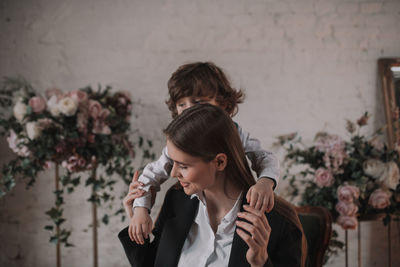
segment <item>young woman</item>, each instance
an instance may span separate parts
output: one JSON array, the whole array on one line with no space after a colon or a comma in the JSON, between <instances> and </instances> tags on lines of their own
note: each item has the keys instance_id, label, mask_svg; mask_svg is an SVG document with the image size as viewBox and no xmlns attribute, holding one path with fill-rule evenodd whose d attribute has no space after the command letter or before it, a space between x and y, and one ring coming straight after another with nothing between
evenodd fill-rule
<instances>
[{"instance_id":1,"label":"young woman","mask_svg":"<svg viewBox=\"0 0 400 267\"><path fill-rule=\"evenodd\" d=\"M249 266L303 266L305 257L304 236L296 213L290 205L277 197L274 208L270 213L265 214L246 204L245 197L247 191L255 182L246 159L236 126L228 115L220 108L207 104L193 106L174 119L164 132L167 137L167 147L169 155L173 161L171 176L178 179L180 185L169 190L166 197L153 231L154 239L151 243L148 239L141 245L131 241L127 227L118 234L127 256L132 266Z\"/></svg>"}]
</instances>

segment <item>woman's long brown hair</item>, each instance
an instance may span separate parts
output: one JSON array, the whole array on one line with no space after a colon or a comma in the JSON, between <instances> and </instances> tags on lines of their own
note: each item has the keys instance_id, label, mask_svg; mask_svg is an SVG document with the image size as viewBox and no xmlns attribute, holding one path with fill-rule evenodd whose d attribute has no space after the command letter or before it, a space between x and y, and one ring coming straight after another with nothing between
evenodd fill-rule
<instances>
[{"instance_id":1,"label":"woman's long brown hair","mask_svg":"<svg viewBox=\"0 0 400 267\"><path fill-rule=\"evenodd\" d=\"M167 137L177 148L190 155L201 158L205 161L208 162L214 159L218 153L225 153L228 159L225 171L225 177L238 187L246 191L255 183L254 177L252 176L238 132L237 127L227 113L218 107L206 103L201 105L196 105L186 110L172 121L164 131ZM306 258L306 241L300 221L294 208L290 203L276 196L274 210L291 221L302 233L302 266L304 266Z\"/></svg>"}]
</instances>

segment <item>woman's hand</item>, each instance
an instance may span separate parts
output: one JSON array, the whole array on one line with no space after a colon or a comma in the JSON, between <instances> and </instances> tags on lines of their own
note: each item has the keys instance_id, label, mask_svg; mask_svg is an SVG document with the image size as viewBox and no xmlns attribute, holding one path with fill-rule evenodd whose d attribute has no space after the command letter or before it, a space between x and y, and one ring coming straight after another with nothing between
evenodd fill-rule
<instances>
[{"instance_id":1,"label":"woman's hand","mask_svg":"<svg viewBox=\"0 0 400 267\"><path fill-rule=\"evenodd\" d=\"M133 215L132 206L133 206L133 202L135 199L140 197L144 195L144 190L137 188L144 185L138 181L139 173L140 172L136 171L132 180L132 181L129 186L129 190L126 196L123 200L123 204L126 214L127 215L129 219L131 219Z\"/></svg>"},{"instance_id":2,"label":"woman's hand","mask_svg":"<svg viewBox=\"0 0 400 267\"><path fill-rule=\"evenodd\" d=\"M245 241L249 248L246 254L246 258L249 263L252 267L260 266L264 266L268 258L267 248L271 231L271 228L269 224L267 219L263 213L253 207L248 205L244 205L245 212L239 212L238 217L247 221L235 221L238 227L236 230L239 236ZM249 233L247 233L241 229L245 230Z\"/></svg>"}]
</instances>

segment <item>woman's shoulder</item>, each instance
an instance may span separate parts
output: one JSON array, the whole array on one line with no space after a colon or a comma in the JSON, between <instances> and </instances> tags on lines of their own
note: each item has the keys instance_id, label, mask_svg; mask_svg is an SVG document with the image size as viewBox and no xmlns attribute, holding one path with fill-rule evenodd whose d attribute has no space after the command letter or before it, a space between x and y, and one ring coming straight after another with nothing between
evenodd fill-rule
<instances>
[{"instance_id":1,"label":"woman's shoulder","mask_svg":"<svg viewBox=\"0 0 400 267\"><path fill-rule=\"evenodd\" d=\"M272 211L267 216L268 218L269 216L271 221L272 220L274 224L279 225L284 228L297 228L301 227L300 225L300 221L298 217L297 213L293 205L287 201L279 197L275 197L275 205Z\"/></svg>"},{"instance_id":2,"label":"woman's shoulder","mask_svg":"<svg viewBox=\"0 0 400 267\"><path fill-rule=\"evenodd\" d=\"M179 201L187 201L191 199L191 197L185 194L185 193L182 187L179 183L177 183L169 188L166 194L165 200L163 201L166 201L174 203L179 203Z\"/></svg>"}]
</instances>

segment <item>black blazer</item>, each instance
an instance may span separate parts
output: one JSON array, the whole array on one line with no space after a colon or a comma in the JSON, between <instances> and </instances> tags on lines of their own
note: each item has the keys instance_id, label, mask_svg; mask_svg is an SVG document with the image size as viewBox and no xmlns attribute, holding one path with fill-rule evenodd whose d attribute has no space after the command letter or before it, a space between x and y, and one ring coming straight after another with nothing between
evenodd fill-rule
<instances>
[{"instance_id":1,"label":"black blazer","mask_svg":"<svg viewBox=\"0 0 400 267\"><path fill-rule=\"evenodd\" d=\"M128 228L123 229L118 236L122 244L131 266L138 267L148 267L152 266L161 267L172 267L177 266L180 257L180 253L188 233L195 218L199 203L198 199L186 195L182 189L170 189L167 193L161 210L153 231L154 239L151 243L147 238L144 245L139 245L129 239ZM294 267L301 266L301 246L302 235L299 229L276 211L272 210L266 216L272 229L267 250L269 257L264 266L281 266ZM246 255L248 248L247 244L239 237L235 230L228 267L233 267L250 266L246 259Z\"/></svg>"}]
</instances>

